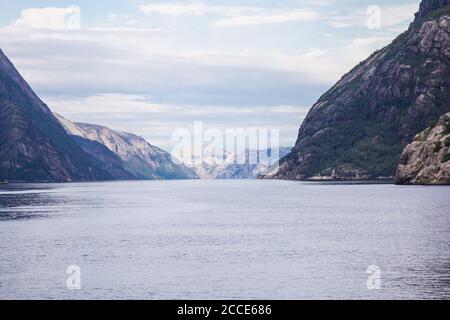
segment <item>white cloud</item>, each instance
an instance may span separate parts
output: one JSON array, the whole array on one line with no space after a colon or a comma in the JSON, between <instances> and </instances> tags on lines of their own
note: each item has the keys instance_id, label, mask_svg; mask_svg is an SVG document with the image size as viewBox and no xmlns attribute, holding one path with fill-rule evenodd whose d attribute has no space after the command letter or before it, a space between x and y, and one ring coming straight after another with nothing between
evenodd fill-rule
<instances>
[{"instance_id":1,"label":"white cloud","mask_svg":"<svg viewBox=\"0 0 450 320\"><path fill-rule=\"evenodd\" d=\"M13 24L15 27L26 28L48 29L55 30L79 30L81 27L81 9L76 6L71 6L64 8L49 7L45 8L30 8L26 9L21 12L21 17Z\"/></svg>"},{"instance_id":2,"label":"white cloud","mask_svg":"<svg viewBox=\"0 0 450 320\"><path fill-rule=\"evenodd\" d=\"M214 21L213 25L217 27L244 26L266 24L299 21L311 21L319 19L319 15L314 11L307 9L295 9L291 10L273 9L258 7L232 6L209 6L202 3L192 3L186 4L180 3L178 4L149 4L140 6L140 10L147 15L155 14L164 15L193 15L200 16L208 14L225 17Z\"/></svg>"},{"instance_id":3,"label":"white cloud","mask_svg":"<svg viewBox=\"0 0 450 320\"><path fill-rule=\"evenodd\" d=\"M154 14L165 15L195 15L199 16L208 14L212 14L224 16L235 16L243 14L255 13L265 10L258 7L232 6L209 6L202 3L179 3L177 4L148 4L140 6L140 11L148 15Z\"/></svg>"},{"instance_id":4,"label":"white cloud","mask_svg":"<svg viewBox=\"0 0 450 320\"><path fill-rule=\"evenodd\" d=\"M149 102L147 97L140 95L136 95L116 94L98 94L91 96L80 98L53 98L47 99L47 103L49 103L56 112L61 112L73 114L87 114L91 113L100 114L119 114L123 113L138 114L158 113L164 111L164 107L165 106Z\"/></svg>"},{"instance_id":5,"label":"white cloud","mask_svg":"<svg viewBox=\"0 0 450 320\"><path fill-rule=\"evenodd\" d=\"M310 10L291 10L277 13L246 15L220 19L214 22L213 26L220 27L241 26L245 26L266 24L279 23L299 21L313 21L319 19L319 15L315 12Z\"/></svg>"},{"instance_id":6,"label":"white cloud","mask_svg":"<svg viewBox=\"0 0 450 320\"><path fill-rule=\"evenodd\" d=\"M48 96L44 98L53 111L63 115L73 121L104 125L116 130L138 134L154 144L170 150L175 142L169 141L173 131L182 128L190 130L195 121L202 121L205 127L223 130L234 128L277 128L283 133L281 143L286 146L293 146L298 126L306 114L309 107L297 106L249 106L235 107L215 105L206 106L190 105L172 105L153 103L150 96L121 94L98 94L86 97L56 96Z\"/></svg>"},{"instance_id":7,"label":"white cloud","mask_svg":"<svg viewBox=\"0 0 450 320\"><path fill-rule=\"evenodd\" d=\"M307 113L310 107L302 106L278 106L274 107L270 107L268 110L268 112L276 113L295 114L299 114L305 116L306 116Z\"/></svg>"},{"instance_id":8,"label":"white cloud","mask_svg":"<svg viewBox=\"0 0 450 320\"><path fill-rule=\"evenodd\" d=\"M406 26L413 20L414 14L418 9L417 2L412 4L408 4L395 6L380 6L381 29L394 27L403 24ZM336 28L352 28L357 27L362 28L366 28L369 17L366 7L358 7L346 13L333 13L329 14L329 20L332 26Z\"/></svg>"},{"instance_id":9,"label":"white cloud","mask_svg":"<svg viewBox=\"0 0 450 320\"><path fill-rule=\"evenodd\" d=\"M0 45L34 89L48 102L50 107L74 120L104 124L117 129L145 135L153 142L163 145L173 128L189 125L195 120L203 120L211 126L231 126L264 125L284 129L283 139L295 139L298 128L308 108L295 105L311 106L320 95L354 65L393 39L401 26L405 26L415 7L383 7L385 25L392 25L389 29L371 30L366 29L366 11L364 7L326 6L331 0L323 0L319 3L311 0L296 0L290 2L293 6L264 7L207 5L200 2L144 5L141 10L152 17L135 16L132 11L118 13L109 8L100 17L73 31L67 33L68 8L26 9L15 24L0 29ZM235 27L312 20L320 21L306 28L281 25L276 28L237 28ZM356 30L336 30L326 21L361 28ZM340 15L330 10L338 10L347 14Z\"/></svg>"},{"instance_id":10,"label":"white cloud","mask_svg":"<svg viewBox=\"0 0 450 320\"><path fill-rule=\"evenodd\" d=\"M329 21L335 28L365 27L368 18L367 7L357 7L349 12L329 12L322 10L335 1L324 0L322 1L307 1L299 2L298 6L289 9L260 7L254 6L219 6L207 5L201 2L164 4L145 4L140 6L140 11L150 16L151 14L180 16L178 15L189 15L202 16L207 14L222 17L214 21L213 25L217 27L246 26L265 24L301 21ZM387 28L403 23L411 21L418 8L417 3L410 3L412 4L385 6L380 7L381 11L382 27Z\"/></svg>"},{"instance_id":11,"label":"white cloud","mask_svg":"<svg viewBox=\"0 0 450 320\"><path fill-rule=\"evenodd\" d=\"M202 15L207 12L207 8L204 4L198 3L194 3L190 4L149 4L140 6L140 10L144 13L148 15L152 14L169 15L180 15L185 14L198 15Z\"/></svg>"},{"instance_id":12,"label":"white cloud","mask_svg":"<svg viewBox=\"0 0 450 320\"><path fill-rule=\"evenodd\" d=\"M369 47L374 45L379 48L381 48L381 44L385 44L393 39L390 37L378 36L374 36L376 37L357 38L353 39L349 45L348 47L353 49Z\"/></svg>"},{"instance_id":13,"label":"white cloud","mask_svg":"<svg viewBox=\"0 0 450 320\"><path fill-rule=\"evenodd\" d=\"M390 36L372 36L374 37L358 38L354 38L347 47L349 52L348 54L352 61L362 61L368 57L372 53L377 50L382 48L389 44L394 38Z\"/></svg>"},{"instance_id":14,"label":"white cloud","mask_svg":"<svg viewBox=\"0 0 450 320\"><path fill-rule=\"evenodd\" d=\"M106 22L106 27L109 26L115 27L120 26L133 26L137 24L138 23L132 16L125 14L121 14L109 13L108 18Z\"/></svg>"},{"instance_id":15,"label":"white cloud","mask_svg":"<svg viewBox=\"0 0 450 320\"><path fill-rule=\"evenodd\" d=\"M418 10L418 4L406 4L408 5L396 6L391 6L382 8L382 14L381 19L382 27L390 27L395 26L401 23L410 23L414 19L414 15Z\"/></svg>"}]
</instances>

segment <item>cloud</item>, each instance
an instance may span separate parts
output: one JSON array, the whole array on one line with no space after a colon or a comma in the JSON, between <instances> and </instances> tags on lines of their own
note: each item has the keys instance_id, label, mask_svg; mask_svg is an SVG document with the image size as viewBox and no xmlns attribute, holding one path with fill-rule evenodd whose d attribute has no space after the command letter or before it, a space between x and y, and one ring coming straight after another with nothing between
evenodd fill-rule
<instances>
[{"instance_id":1,"label":"cloud","mask_svg":"<svg viewBox=\"0 0 450 320\"><path fill-rule=\"evenodd\" d=\"M148 15L156 14L163 15L193 15L200 16L208 14L220 15L221 16L235 16L243 14L262 12L264 9L257 7L233 6L209 6L202 3L179 3L177 4L148 4L140 6L140 11Z\"/></svg>"},{"instance_id":2,"label":"cloud","mask_svg":"<svg viewBox=\"0 0 450 320\"><path fill-rule=\"evenodd\" d=\"M410 23L414 19L414 15L418 10L418 4L406 4L408 5L396 6L391 6L382 8L382 12L381 19L382 27L390 27L395 26L401 23Z\"/></svg>"},{"instance_id":3,"label":"cloud","mask_svg":"<svg viewBox=\"0 0 450 320\"><path fill-rule=\"evenodd\" d=\"M0 29L0 42L3 49L33 88L52 108L73 120L104 124L119 130L133 132L144 136L157 145L165 146L173 128L190 126L194 120L201 120L211 127L226 128L261 126L279 128L286 145L293 145L302 120L310 106L350 68L393 39L398 28L407 24L401 21L415 9L395 8L383 18L392 27L374 31L366 28L366 7L329 6L331 1L294 0L287 4L272 7L209 5L199 2L142 5L139 9L150 17L138 16L131 10L115 11L112 7L82 26L68 27L69 14L66 8L26 9L14 24ZM336 22L360 28L335 30L329 24ZM288 22L317 21L295 28ZM265 25L279 23L275 29ZM334 37L323 37L327 32Z\"/></svg>"},{"instance_id":4,"label":"cloud","mask_svg":"<svg viewBox=\"0 0 450 320\"><path fill-rule=\"evenodd\" d=\"M63 30L77 30L81 29L81 9L77 6L70 6L66 8L46 7L48 8L29 8L22 11L21 16L13 25L13 26L21 28L35 28L40 29Z\"/></svg>"},{"instance_id":5,"label":"cloud","mask_svg":"<svg viewBox=\"0 0 450 320\"><path fill-rule=\"evenodd\" d=\"M311 21L319 19L319 15L315 12L309 9L303 9L285 10L274 8L235 6L209 6L202 3L190 3L186 4L180 3L178 4L149 4L140 6L140 11L148 15L156 14L163 15L189 15L202 16L208 14L223 17L213 22L213 26L217 27L246 26L265 24L280 23L298 21Z\"/></svg>"},{"instance_id":6,"label":"cloud","mask_svg":"<svg viewBox=\"0 0 450 320\"><path fill-rule=\"evenodd\" d=\"M300 114L304 116L305 116L309 109L309 107L301 106L285 106L281 105L283 106L279 106L271 107L267 110L274 113L296 114Z\"/></svg>"},{"instance_id":7,"label":"cloud","mask_svg":"<svg viewBox=\"0 0 450 320\"><path fill-rule=\"evenodd\" d=\"M148 101L147 97L140 95L132 95L113 93L108 93L106 94L98 94L90 96L78 98L73 98L69 99L65 98L50 98L48 102L50 103L55 110L62 111L73 114L80 113L87 114L91 113L98 114L121 114L125 113L136 114L141 114L158 113L163 112L165 106L158 104L152 103Z\"/></svg>"},{"instance_id":8,"label":"cloud","mask_svg":"<svg viewBox=\"0 0 450 320\"><path fill-rule=\"evenodd\" d=\"M98 94L84 97L66 96L50 96L44 97L45 102L49 104L53 111L59 113L73 121L105 125L113 129L126 132L131 132L142 136L152 143L169 150L176 144L170 139L174 131L180 129L191 130L195 121L201 121L206 129L217 129L221 130L252 127L257 128L279 129L281 133L281 143L285 146L293 146L299 125L307 113L308 107L283 105L277 106L249 106L235 107L215 105L211 106L159 104L152 101L151 97L140 95L112 94Z\"/></svg>"},{"instance_id":9,"label":"cloud","mask_svg":"<svg viewBox=\"0 0 450 320\"><path fill-rule=\"evenodd\" d=\"M0 35L5 51L30 83L40 94L59 94L90 95L107 92L151 95L156 102L169 103L228 105L275 104L312 103L322 91L340 77L346 70L329 58L330 53L316 49L289 53L278 50L239 50L231 47L227 50L200 48L189 50L179 45L179 38L170 33L162 32L124 30L120 32L106 29L95 30L91 28L69 33L56 31L36 30L32 32L7 29L0 29Z\"/></svg>"},{"instance_id":10,"label":"cloud","mask_svg":"<svg viewBox=\"0 0 450 320\"><path fill-rule=\"evenodd\" d=\"M384 6L379 6L381 22L381 29L390 28L397 26L401 24L406 26L413 20L415 12L418 10L418 5L416 2L411 4ZM356 27L363 28L367 28L367 22L370 16L367 10L367 7L360 7L344 12L335 12L329 14L328 20L333 27L338 28L352 28Z\"/></svg>"},{"instance_id":11,"label":"cloud","mask_svg":"<svg viewBox=\"0 0 450 320\"><path fill-rule=\"evenodd\" d=\"M206 5L199 3L193 3L191 4L149 4L140 6L140 10L144 13L148 15L154 14L167 15L180 15L184 14L197 15L204 15L207 11Z\"/></svg>"},{"instance_id":12,"label":"cloud","mask_svg":"<svg viewBox=\"0 0 450 320\"><path fill-rule=\"evenodd\" d=\"M304 21L311 21L318 20L319 16L316 12L309 10L292 10L278 13L262 14L246 15L227 18L217 20L212 24L216 27L228 27L247 26L251 26L264 24L283 23L287 22Z\"/></svg>"},{"instance_id":13,"label":"cloud","mask_svg":"<svg viewBox=\"0 0 450 320\"><path fill-rule=\"evenodd\" d=\"M299 2L297 6L289 9L281 7L233 6L221 6L207 5L201 2L162 4L146 4L140 6L140 11L148 15L169 15L173 16L190 15L199 16L210 15L215 18L212 25L216 27L237 27L279 23L296 22L326 21L336 28L367 27L367 21L369 17L367 10L367 6L361 6L345 11L329 11L329 5L335 1L323 0L325 1L307 1ZM412 4L384 6L380 6L382 28L389 28L405 22L410 22L418 8L417 3L410 3Z\"/></svg>"},{"instance_id":14,"label":"cloud","mask_svg":"<svg viewBox=\"0 0 450 320\"><path fill-rule=\"evenodd\" d=\"M381 46L380 44L385 44L390 41L392 41L392 37L380 36L376 36L374 37L358 38L354 38L348 46L349 48L353 49L369 47L374 45L378 48L382 47Z\"/></svg>"},{"instance_id":15,"label":"cloud","mask_svg":"<svg viewBox=\"0 0 450 320\"><path fill-rule=\"evenodd\" d=\"M347 46L348 50L348 54L351 60L358 61L362 61L368 57L372 53L377 50L382 48L389 44L393 40L393 36L385 36L381 35L379 36L375 36L363 38L354 38Z\"/></svg>"}]
</instances>

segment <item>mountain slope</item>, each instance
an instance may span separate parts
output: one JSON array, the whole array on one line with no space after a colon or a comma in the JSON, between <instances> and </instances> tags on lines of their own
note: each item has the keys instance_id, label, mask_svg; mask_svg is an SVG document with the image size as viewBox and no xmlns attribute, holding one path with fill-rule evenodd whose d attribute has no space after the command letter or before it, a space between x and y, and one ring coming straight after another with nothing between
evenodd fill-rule
<instances>
[{"instance_id":1,"label":"mountain slope","mask_svg":"<svg viewBox=\"0 0 450 320\"><path fill-rule=\"evenodd\" d=\"M433 127L428 128L416 136L413 142L406 147L401 157L400 163L396 175L396 183L401 184L450 184L450 112L440 118L437 124Z\"/></svg>"},{"instance_id":2,"label":"mountain slope","mask_svg":"<svg viewBox=\"0 0 450 320\"><path fill-rule=\"evenodd\" d=\"M98 160L100 156L105 157L105 152L95 153L99 148L89 150L85 140L91 141L90 147L92 147L92 142L98 143L106 148L120 159L122 168L136 178L144 180L169 179L194 179L199 178L193 171L182 165L178 165L173 162L170 154L150 144L144 139L138 136L128 133L117 132L106 127L98 125L79 123L74 123L58 114L54 114L70 135L83 139L75 139L81 145L85 147L85 150ZM104 160L103 158L103 166L107 165ZM117 169L116 164L112 167ZM108 167L111 167L111 162Z\"/></svg>"},{"instance_id":3,"label":"mountain slope","mask_svg":"<svg viewBox=\"0 0 450 320\"><path fill-rule=\"evenodd\" d=\"M98 166L107 172L112 176L114 180L136 180L136 177L125 169L123 161L115 154L102 144L96 141L89 140L79 136L71 135L72 139L88 154L89 154Z\"/></svg>"},{"instance_id":4,"label":"mountain slope","mask_svg":"<svg viewBox=\"0 0 450 320\"><path fill-rule=\"evenodd\" d=\"M347 74L333 87L321 97L312 108L301 126L296 144L292 152L280 161L280 166L273 177L284 179L370 179L393 176L399 161L402 150L410 142L417 133L436 121L443 114L450 111L450 0L423 0L415 20L407 31L382 50L378 51Z\"/></svg>"},{"instance_id":5,"label":"mountain slope","mask_svg":"<svg viewBox=\"0 0 450 320\"><path fill-rule=\"evenodd\" d=\"M109 174L99 168L89 156L71 139L47 107L39 98L20 75L4 53L0 49L0 179L7 179L11 181L34 182L57 182L107 180L112 178Z\"/></svg>"}]
</instances>

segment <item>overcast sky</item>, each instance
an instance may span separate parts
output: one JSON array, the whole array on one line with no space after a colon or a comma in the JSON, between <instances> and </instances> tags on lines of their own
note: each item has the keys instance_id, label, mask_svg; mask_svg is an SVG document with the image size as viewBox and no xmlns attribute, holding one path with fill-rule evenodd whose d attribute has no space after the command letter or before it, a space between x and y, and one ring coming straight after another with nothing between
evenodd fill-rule
<instances>
[{"instance_id":1,"label":"overcast sky","mask_svg":"<svg viewBox=\"0 0 450 320\"><path fill-rule=\"evenodd\" d=\"M228 128L259 127L280 129L282 146L294 145L299 127L308 110L317 99L347 71L374 51L386 45L407 28L418 8L419 1L311 0L270 1L266 0L206 1L110 1L94 0L53 1L1 0L0 23L0 46L39 95L52 109L75 121L103 124L115 129L142 135L152 143L167 149L172 148L171 133L178 128L192 128L194 121L203 121L205 128L224 129ZM381 9L381 24L377 24L377 15L373 5Z\"/></svg>"}]
</instances>

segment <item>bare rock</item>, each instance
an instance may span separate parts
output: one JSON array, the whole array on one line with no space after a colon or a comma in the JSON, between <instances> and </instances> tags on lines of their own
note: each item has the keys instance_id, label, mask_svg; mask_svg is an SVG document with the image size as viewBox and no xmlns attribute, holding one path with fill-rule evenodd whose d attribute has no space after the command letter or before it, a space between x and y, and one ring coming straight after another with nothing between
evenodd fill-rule
<instances>
[{"instance_id":1,"label":"bare rock","mask_svg":"<svg viewBox=\"0 0 450 320\"><path fill-rule=\"evenodd\" d=\"M416 136L413 142L404 149L396 175L396 183L401 184L450 184L450 112L441 117L436 126L427 129Z\"/></svg>"}]
</instances>

